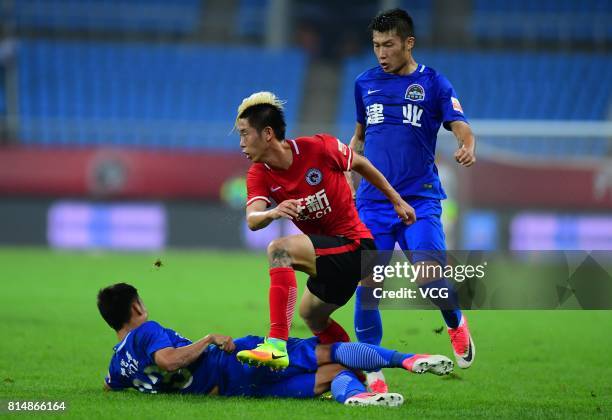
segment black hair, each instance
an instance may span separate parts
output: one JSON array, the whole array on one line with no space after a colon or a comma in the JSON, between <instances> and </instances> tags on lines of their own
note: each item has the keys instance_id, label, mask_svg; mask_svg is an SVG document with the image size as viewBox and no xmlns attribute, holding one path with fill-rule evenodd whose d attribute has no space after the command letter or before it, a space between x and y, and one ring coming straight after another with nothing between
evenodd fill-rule
<instances>
[{"instance_id":1,"label":"black hair","mask_svg":"<svg viewBox=\"0 0 612 420\"><path fill-rule=\"evenodd\" d=\"M286 124L283 110L270 104L257 104L247 108L240 114L238 118L247 119L249 125L255 128L259 133L266 127L271 127L275 135L278 140L284 140L285 138Z\"/></svg>"},{"instance_id":2,"label":"black hair","mask_svg":"<svg viewBox=\"0 0 612 420\"><path fill-rule=\"evenodd\" d=\"M114 330L118 331L130 320L131 314L131 305L138 297L138 292L136 288L126 283L118 283L102 289L98 292L97 299L97 305L101 315L104 319Z\"/></svg>"},{"instance_id":3,"label":"black hair","mask_svg":"<svg viewBox=\"0 0 612 420\"><path fill-rule=\"evenodd\" d=\"M405 40L409 37L414 37L414 24L412 18L405 10L398 8L382 11L373 18L369 26L370 32L376 31L379 32L388 32L394 30L401 40Z\"/></svg>"}]
</instances>

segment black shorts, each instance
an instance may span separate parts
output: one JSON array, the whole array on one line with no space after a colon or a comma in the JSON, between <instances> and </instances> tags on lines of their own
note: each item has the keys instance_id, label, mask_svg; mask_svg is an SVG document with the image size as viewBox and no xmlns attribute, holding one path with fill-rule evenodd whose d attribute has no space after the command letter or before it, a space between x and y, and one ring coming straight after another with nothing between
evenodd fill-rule
<instances>
[{"instance_id":1,"label":"black shorts","mask_svg":"<svg viewBox=\"0 0 612 420\"><path fill-rule=\"evenodd\" d=\"M307 284L308 290L324 302L343 306L349 301L356 289L358 282L365 277L367 270L367 265L362 263L362 251L376 251L374 239L365 238L354 240L339 236L308 235L314 246L316 255L316 263L317 277L309 277Z\"/></svg>"}]
</instances>

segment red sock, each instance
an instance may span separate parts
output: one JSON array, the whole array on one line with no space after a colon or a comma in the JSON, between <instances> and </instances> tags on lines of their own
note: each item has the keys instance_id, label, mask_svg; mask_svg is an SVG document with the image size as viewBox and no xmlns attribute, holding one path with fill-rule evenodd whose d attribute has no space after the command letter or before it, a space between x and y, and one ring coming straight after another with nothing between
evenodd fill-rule
<instances>
[{"instance_id":1,"label":"red sock","mask_svg":"<svg viewBox=\"0 0 612 420\"><path fill-rule=\"evenodd\" d=\"M314 335L318 337L321 344L330 344L338 342L349 342L350 338L347 333L340 324L330 318L330 322L326 328L322 331L318 332L314 332Z\"/></svg>"},{"instance_id":2,"label":"red sock","mask_svg":"<svg viewBox=\"0 0 612 420\"><path fill-rule=\"evenodd\" d=\"M269 291L270 319L270 330L267 337L287 340L295 307L297 296L297 286L295 273L292 267L278 267L270 269L270 273L271 283Z\"/></svg>"}]
</instances>

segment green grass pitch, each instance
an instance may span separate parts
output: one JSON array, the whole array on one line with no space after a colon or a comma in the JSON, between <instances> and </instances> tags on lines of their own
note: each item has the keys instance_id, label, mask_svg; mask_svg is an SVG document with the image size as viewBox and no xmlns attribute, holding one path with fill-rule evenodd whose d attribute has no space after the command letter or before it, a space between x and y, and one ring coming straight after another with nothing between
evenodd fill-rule
<instances>
[{"instance_id":1,"label":"green grass pitch","mask_svg":"<svg viewBox=\"0 0 612 420\"><path fill-rule=\"evenodd\" d=\"M403 393L407 401L403 407L394 409L345 407L332 401L314 400L236 399L217 397L166 395L144 395L137 392L102 392L102 382L116 338L97 313L94 296L100 287L119 281L131 282L138 288L153 319L193 339L212 333L223 333L238 337L249 334L266 334L268 316L267 297L268 281L266 261L262 254L168 251L160 255L67 253L36 249L0 249L0 274L2 285L0 304L0 400L66 401L69 408L59 416L97 418L155 418L163 417L236 418L339 418L348 417L397 419L414 418L612 418L612 311L479 311L468 314L477 349L477 358L472 368L444 378L412 375L400 370L386 370L391 390ZM436 311L383 311L385 331L383 346L406 351L452 354L447 335L433 332L444 324ZM352 330L352 302L335 316L348 330ZM296 315L292 335L306 338L308 331ZM164 265L156 270L152 264L159 256ZM304 287L305 277L300 275L298 282Z\"/></svg>"}]
</instances>

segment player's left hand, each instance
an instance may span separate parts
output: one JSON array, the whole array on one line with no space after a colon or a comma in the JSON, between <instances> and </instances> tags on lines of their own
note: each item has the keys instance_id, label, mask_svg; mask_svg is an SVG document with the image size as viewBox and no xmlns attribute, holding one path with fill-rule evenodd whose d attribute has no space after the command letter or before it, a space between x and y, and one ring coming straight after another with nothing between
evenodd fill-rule
<instances>
[{"instance_id":1,"label":"player's left hand","mask_svg":"<svg viewBox=\"0 0 612 420\"><path fill-rule=\"evenodd\" d=\"M222 350L229 353L233 352L235 349L235 345L231 336L220 335L216 334L211 334L212 342L218 347Z\"/></svg>"},{"instance_id":2,"label":"player's left hand","mask_svg":"<svg viewBox=\"0 0 612 420\"><path fill-rule=\"evenodd\" d=\"M473 148L467 148L463 146L457 150L454 154L455 160L460 164L465 167L469 167L473 165L476 161L474 150Z\"/></svg>"},{"instance_id":3,"label":"player's left hand","mask_svg":"<svg viewBox=\"0 0 612 420\"><path fill-rule=\"evenodd\" d=\"M414 208L407 203L402 199L400 198L398 202L394 203L394 208L400 219L407 225L413 224L416 220L416 214Z\"/></svg>"}]
</instances>

